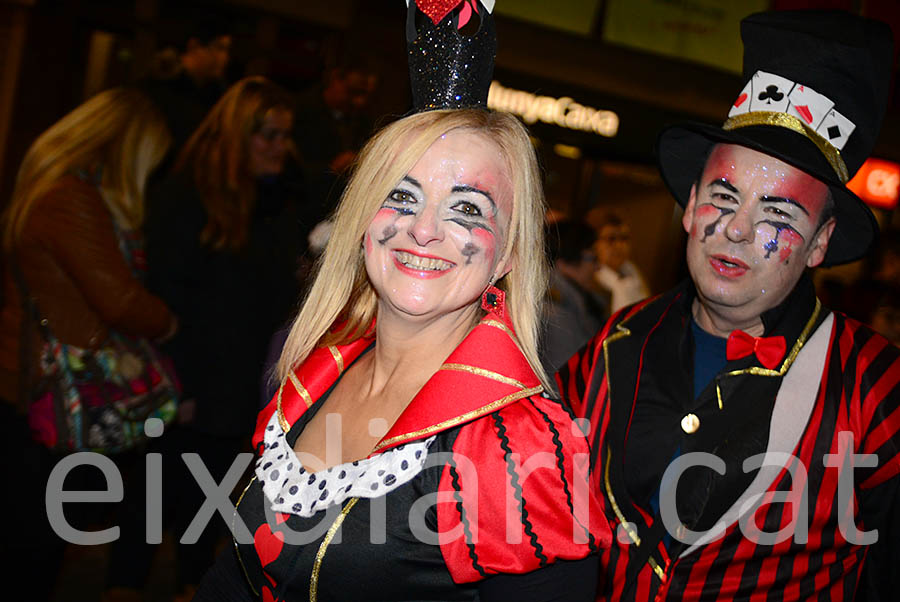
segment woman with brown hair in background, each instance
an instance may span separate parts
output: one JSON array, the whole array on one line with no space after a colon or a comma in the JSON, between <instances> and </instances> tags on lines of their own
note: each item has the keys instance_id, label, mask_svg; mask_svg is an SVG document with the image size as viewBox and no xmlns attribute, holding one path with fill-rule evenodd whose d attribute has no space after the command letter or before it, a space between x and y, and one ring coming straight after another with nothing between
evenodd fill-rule
<instances>
[{"instance_id":1,"label":"woman with brown hair in background","mask_svg":"<svg viewBox=\"0 0 900 602\"><path fill-rule=\"evenodd\" d=\"M295 272L301 244L297 202L301 193L283 181L282 172L293 147L289 138L292 126L291 100L278 86L261 77L248 77L236 83L224 94L181 150L173 174L151 193L153 202L145 227L151 288L166 301L178 317L181 329L166 347L182 379L185 400L193 400L193 416L189 423L173 432L176 453L166 454L164 474L177 475L171 489L177 499L166 500L173 510L176 535L179 539L206 498L179 456L185 452L197 453L216 482L220 483L251 433L267 344L272 333L288 316L299 292ZM188 597L213 558L215 544L224 524L217 514L196 543L179 546L176 583ZM126 572L135 559L117 553L114 558Z\"/></svg>"},{"instance_id":2,"label":"woman with brown hair in background","mask_svg":"<svg viewBox=\"0 0 900 602\"><path fill-rule=\"evenodd\" d=\"M64 443L64 433L30 432L26 417L36 386L54 352L44 335L51 332L62 354L100 352L113 331L131 337L161 340L174 334L177 322L162 300L146 291L139 276L144 267L139 234L144 215L144 187L148 174L160 163L171 141L164 120L151 102L136 90L118 88L102 92L73 110L41 135L29 149L18 172L15 188L3 220L3 285L0 310L0 389L3 454L7 459L6 480L16 488L5 495L2 514L14 530L4 534L4 567L29 589L29 599L38 600L49 597L61 560L65 542L50 531L43 500L48 475L59 456L47 448ZM66 520L77 525L85 519L79 505L66 504ZM67 489L91 489L73 485L71 479L89 475L75 469L67 481ZM27 307L39 308L39 325L29 314ZM116 458L121 467L129 463L130 455ZM90 378L105 378L109 374L92 374Z\"/></svg>"}]
</instances>

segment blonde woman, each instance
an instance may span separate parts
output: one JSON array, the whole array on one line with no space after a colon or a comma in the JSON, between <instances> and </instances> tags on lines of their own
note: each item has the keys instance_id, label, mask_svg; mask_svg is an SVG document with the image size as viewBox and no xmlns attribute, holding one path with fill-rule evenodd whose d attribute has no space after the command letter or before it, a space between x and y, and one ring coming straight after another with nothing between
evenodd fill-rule
<instances>
[{"instance_id":1,"label":"blonde woman","mask_svg":"<svg viewBox=\"0 0 900 602\"><path fill-rule=\"evenodd\" d=\"M609 533L591 512L594 502L587 489L587 444L563 406L541 394L549 387L535 347L546 276L542 242L543 200L535 155L523 126L510 115L479 110L441 110L411 115L385 128L366 145L336 214L334 232L323 255L315 281L295 321L280 360L281 388L257 420L255 476L237 504L235 549L226 551L201 585L197 600L250 600L255 593L265 600L558 600L592 600L597 579L595 550L609 543Z\"/></svg>"},{"instance_id":2,"label":"blonde woman","mask_svg":"<svg viewBox=\"0 0 900 602\"><path fill-rule=\"evenodd\" d=\"M132 335L161 339L175 331L176 320L159 298L148 293L123 255L117 229L128 239L138 234L144 218L144 185L148 175L163 157L171 140L163 119L148 99L136 90L119 88L102 92L72 111L40 136L29 149L18 172L14 192L3 218L3 246L6 265L4 284L5 302L0 313L0 397L11 402L18 399L19 376L35 366L19 366L19 349L23 320L20 298L10 261L15 260L24 277L29 290L57 339L79 347L92 347L105 340L110 327Z\"/></svg>"},{"instance_id":3,"label":"blonde woman","mask_svg":"<svg viewBox=\"0 0 900 602\"><path fill-rule=\"evenodd\" d=\"M151 193L152 201L145 227L151 290L160 295L177 315L182 329L166 346L182 380L185 398L194 400L193 419L175 437L177 459L182 452L198 453L218 483L223 478L252 431L253 418L259 409L258 393L269 336L289 318L300 288L295 275L303 239L300 232L299 195L283 174L292 149L290 99L279 87L259 76L238 81L222 96L182 149L173 173ZM224 524L217 515L196 544L180 546L176 581L187 597L213 561L217 534L224 533ZM173 504L175 529L180 538L206 497L180 460L170 473L179 499Z\"/></svg>"},{"instance_id":4,"label":"blonde woman","mask_svg":"<svg viewBox=\"0 0 900 602\"><path fill-rule=\"evenodd\" d=\"M9 570L36 588L31 594L38 600L53 584L64 543L49 529L44 505L33 502L43 489L54 458L38 444L30 442L25 413L43 369L39 358L64 352L69 359L80 350L94 351L106 344L111 332L157 340L170 336L176 330L176 320L163 302L146 290L139 276L144 267L139 234L144 214L144 185L148 175L164 156L170 140L164 121L151 102L135 90L118 88L105 91L86 101L43 133L30 147L19 170L13 195L3 217L3 302L0 311L0 393L7 482L15 482L24 495L5 495L4 515L14 518L7 540L13 565ZM60 435L53 424L37 423L32 412L30 423L33 438L51 447ZM22 285L41 314L41 326L23 308ZM48 329L60 344L51 350L40 329ZM95 374L85 376L93 382L99 377Z\"/></svg>"}]
</instances>

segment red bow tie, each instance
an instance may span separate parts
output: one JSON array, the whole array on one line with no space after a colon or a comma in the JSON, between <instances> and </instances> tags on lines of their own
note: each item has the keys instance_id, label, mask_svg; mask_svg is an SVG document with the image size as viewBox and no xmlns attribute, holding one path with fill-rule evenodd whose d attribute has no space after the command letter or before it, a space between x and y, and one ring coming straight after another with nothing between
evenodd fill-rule
<instances>
[{"instance_id":1,"label":"red bow tie","mask_svg":"<svg viewBox=\"0 0 900 602\"><path fill-rule=\"evenodd\" d=\"M761 364L768 369L773 369L781 362L786 350L786 342L784 336L762 337L754 337L740 330L735 330L730 335L727 342L726 355L728 360L734 360L746 357L754 353Z\"/></svg>"}]
</instances>

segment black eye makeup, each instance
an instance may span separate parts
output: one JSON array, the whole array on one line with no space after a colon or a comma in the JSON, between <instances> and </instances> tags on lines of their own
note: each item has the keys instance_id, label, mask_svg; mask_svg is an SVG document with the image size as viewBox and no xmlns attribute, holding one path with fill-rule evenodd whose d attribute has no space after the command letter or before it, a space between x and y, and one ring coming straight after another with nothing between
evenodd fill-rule
<instances>
[{"instance_id":1,"label":"black eye makeup","mask_svg":"<svg viewBox=\"0 0 900 602\"><path fill-rule=\"evenodd\" d=\"M722 191L714 191L710 193L710 198L715 201L734 204L737 203L737 199L730 193Z\"/></svg>"},{"instance_id":2,"label":"black eye makeup","mask_svg":"<svg viewBox=\"0 0 900 602\"><path fill-rule=\"evenodd\" d=\"M720 214L715 221L707 225L704 229L704 235L700 242L705 243L708 237L714 233L721 220L727 215L733 214L735 213L734 209L719 207L713 204L709 204L720 212Z\"/></svg>"},{"instance_id":3,"label":"black eye makeup","mask_svg":"<svg viewBox=\"0 0 900 602\"><path fill-rule=\"evenodd\" d=\"M415 213L415 205L419 202L412 191L401 188L396 188L389 194L382 207L392 209L403 215L410 215Z\"/></svg>"},{"instance_id":4,"label":"black eye makeup","mask_svg":"<svg viewBox=\"0 0 900 602\"><path fill-rule=\"evenodd\" d=\"M773 196L767 195L760 198L763 203L765 212L783 219L795 220L800 216L800 212L808 216L809 212L802 204L790 198L779 196Z\"/></svg>"},{"instance_id":5,"label":"black eye makeup","mask_svg":"<svg viewBox=\"0 0 900 602\"><path fill-rule=\"evenodd\" d=\"M790 213L779 208L775 206L767 206L763 209L766 213L771 214L777 217L787 219L793 220L794 216Z\"/></svg>"},{"instance_id":6,"label":"black eye makeup","mask_svg":"<svg viewBox=\"0 0 900 602\"><path fill-rule=\"evenodd\" d=\"M461 199L451 200L448 207L449 217L445 218L449 221L457 224L469 231L479 228L493 234L492 221L485 213L491 210L486 206L488 201L482 201L481 197L470 199Z\"/></svg>"},{"instance_id":7,"label":"black eye makeup","mask_svg":"<svg viewBox=\"0 0 900 602\"><path fill-rule=\"evenodd\" d=\"M730 182L724 178L719 178L710 182L707 188L709 193L710 198L733 203L737 202L738 189Z\"/></svg>"},{"instance_id":8,"label":"black eye makeup","mask_svg":"<svg viewBox=\"0 0 900 602\"><path fill-rule=\"evenodd\" d=\"M480 217L483 215L481 210L478 205L472 202L464 200L460 200L451 205L451 209L470 217Z\"/></svg>"}]
</instances>

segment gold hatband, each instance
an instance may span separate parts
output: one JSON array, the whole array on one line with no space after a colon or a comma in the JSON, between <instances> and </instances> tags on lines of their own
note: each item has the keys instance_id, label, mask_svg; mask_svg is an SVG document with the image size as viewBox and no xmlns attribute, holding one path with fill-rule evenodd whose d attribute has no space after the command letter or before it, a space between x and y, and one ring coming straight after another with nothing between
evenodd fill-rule
<instances>
[{"instance_id":1,"label":"gold hatband","mask_svg":"<svg viewBox=\"0 0 900 602\"><path fill-rule=\"evenodd\" d=\"M842 184L846 184L849 180L849 173L838 149L798 118L785 113L775 112L755 111L734 116L730 118L723 124L722 129L729 131L750 126L768 125L786 128L804 136L814 143L822 153L837 175Z\"/></svg>"}]
</instances>

